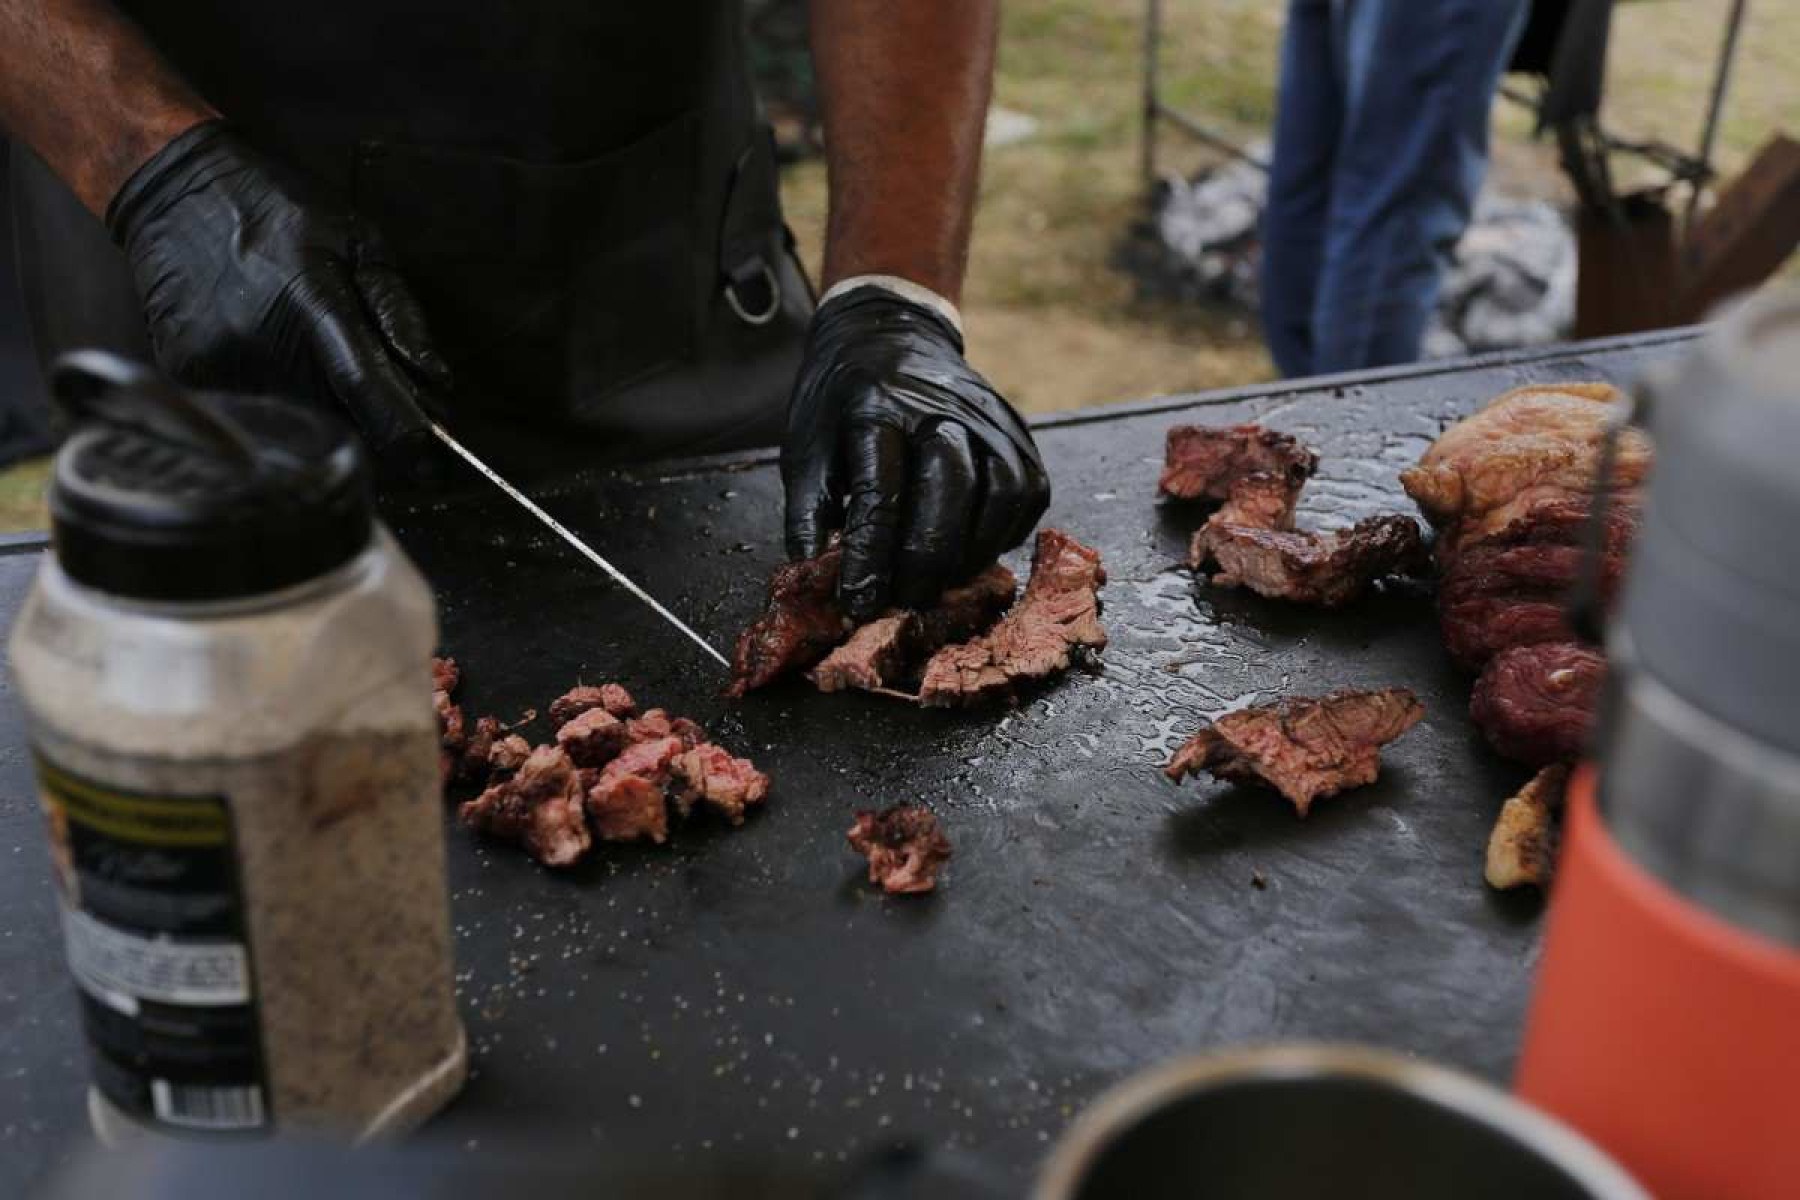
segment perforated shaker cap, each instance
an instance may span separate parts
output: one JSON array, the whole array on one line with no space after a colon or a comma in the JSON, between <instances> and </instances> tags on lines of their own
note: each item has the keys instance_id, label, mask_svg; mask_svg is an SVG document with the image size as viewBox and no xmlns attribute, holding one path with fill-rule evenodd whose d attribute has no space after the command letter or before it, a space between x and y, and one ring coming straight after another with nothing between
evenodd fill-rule
<instances>
[{"instance_id":1,"label":"perforated shaker cap","mask_svg":"<svg viewBox=\"0 0 1800 1200\"><path fill-rule=\"evenodd\" d=\"M55 462L49 496L55 553L64 572L75 581L108 594L148 601L193 602L250 597L298 585L343 565L367 548L374 528L371 490L363 452L350 430L327 413L286 399L180 390L139 365L97 351L63 356L52 370L52 393L69 412L73 428Z\"/></svg>"}]
</instances>

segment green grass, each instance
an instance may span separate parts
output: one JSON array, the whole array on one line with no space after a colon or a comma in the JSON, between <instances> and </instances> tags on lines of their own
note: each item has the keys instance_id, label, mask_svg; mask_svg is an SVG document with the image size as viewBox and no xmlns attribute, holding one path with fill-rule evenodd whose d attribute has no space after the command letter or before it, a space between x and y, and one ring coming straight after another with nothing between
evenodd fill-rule
<instances>
[{"instance_id":1,"label":"green grass","mask_svg":"<svg viewBox=\"0 0 1800 1200\"><path fill-rule=\"evenodd\" d=\"M46 528L48 521L44 501L44 492L49 472L49 459L39 459L20 464L0 472L0 532L13 532Z\"/></svg>"}]
</instances>

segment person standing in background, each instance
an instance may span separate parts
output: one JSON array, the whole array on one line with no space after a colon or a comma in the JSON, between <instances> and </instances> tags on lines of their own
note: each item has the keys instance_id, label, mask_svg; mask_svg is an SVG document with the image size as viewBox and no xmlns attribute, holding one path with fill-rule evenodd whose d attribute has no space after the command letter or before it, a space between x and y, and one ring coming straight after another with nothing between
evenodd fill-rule
<instances>
[{"instance_id":1,"label":"person standing in background","mask_svg":"<svg viewBox=\"0 0 1800 1200\"><path fill-rule=\"evenodd\" d=\"M1527 0L1290 0L1282 51L1277 119L1262 242L1262 320L1271 356L1285 376L1324 374L1416 360L1450 254L1467 225L1488 164L1488 131L1493 98L1529 12Z\"/></svg>"}]
</instances>

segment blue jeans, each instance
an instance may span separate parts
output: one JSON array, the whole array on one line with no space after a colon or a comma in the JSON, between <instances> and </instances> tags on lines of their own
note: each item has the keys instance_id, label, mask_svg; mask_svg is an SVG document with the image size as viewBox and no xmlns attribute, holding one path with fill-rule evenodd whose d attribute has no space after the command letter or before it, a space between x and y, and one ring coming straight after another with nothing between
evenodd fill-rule
<instances>
[{"instance_id":1,"label":"blue jeans","mask_svg":"<svg viewBox=\"0 0 1800 1200\"><path fill-rule=\"evenodd\" d=\"M1284 39L1269 196L1263 224L1262 312L1265 337L1278 368L1290 377L1414 361L1437 298L1443 269L1467 224L1487 166L1488 127L1493 97L1528 13L1528 0L1290 0Z\"/></svg>"}]
</instances>

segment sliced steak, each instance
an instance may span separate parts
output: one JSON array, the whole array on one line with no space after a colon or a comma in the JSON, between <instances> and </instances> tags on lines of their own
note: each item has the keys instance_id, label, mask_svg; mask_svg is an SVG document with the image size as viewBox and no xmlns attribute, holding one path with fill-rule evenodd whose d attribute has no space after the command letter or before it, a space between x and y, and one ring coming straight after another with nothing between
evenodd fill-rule
<instances>
[{"instance_id":1,"label":"sliced steak","mask_svg":"<svg viewBox=\"0 0 1800 1200\"><path fill-rule=\"evenodd\" d=\"M964 640L989 627L1011 605L1016 589L1016 578L1009 569L997 563L964 585L946 591L935 606L925 611L894 611L859 627L812 670L809 676L821 691L830 692L852 688L866 690L892 689L906 683L926 656L947 643Z\"/></svg>"},{"instance_id":2,"label":"sliced steak","mask_svg":"<svg viewBox=\"0 0 1800 1200\"><path fill-rule=\"evenodd\" d=\"M1425 715L1422 705L1408 689L1392 688L1370 691L1342 691L1319 698L1296 698L1228 713L1210 723L1180 748L1165 771L1175 781L1204 770L1222 780L1271 786L1290 801L1303 818L1316 799L1375 781L1379 772L1379 749L1407 731Z\"/></svg>"},{"instance_id":3,"label":"sliced steak","mask_svg":"<svg viewBox=\"0 0 1800 1200\"><path fill-rule=\"evenodd\" d=\"M513 777L494 784L459 808L459 818L464 825L486 835L522 843L532 856L547 866L568 866L584 855L592 843L582 812L582 791L575 766L558 746L543 746L533 750Z\"/></svg>"},{"instance_id":4,"label":"sliced steak","mask_svg":"<svg viewBox=\"0 0 1800 1200\"><path fill-rule=\"evenodd\" d=\"M1198 560L1212 559L1220 569L1210 578L1213 586L1246 588L1262 596L1328 608L1342 607L1363 595L1375 581L1391 575L1422 574L1428 562L1418 522L1406 516L1386 515L1368 518L1347 529L1325 533L1260 528L1210 522L1196 533L1192 554Z\"/></svg>"},{"instance_id":5,"label":"sliced steak","mask_svg":"<svg viewBox=\"0 0 1800 1200\"><path fill-rule=\"evenodd\" d=\"M1107 578L1098 553L1059 530L1045 529L1038 534L1030 577L1020 602L984 635L939 649L925 665L919 698L925 706L959 706L1013 696L1022 684L1046 679L1068 669L1076 652L1102 649L1108 640L1099 620L1098 589Z\"/></svg>"},{"instance_id":6,"label":"sliced steak","mask_svg":"<svg viewBox=\"0 0 1800 1200\"><path fill-rule=\"evenodd\" d=\"M1576 643L1564 642L1517 646L1501 652L1490 661L1476 682L1471 703L1471 717L1498 754L1534 766L1577 760L1585 751L1598 706L1605 677L1605 661L1601 652Z\"/></svg>"},{"instance_id":7,"label":"sliced steak","mask_svg":"<svg viewBox=\"0 0 1800 1200\"><path fill-rule=\"evenodd\" d=\"M816 558L783 563L775 569L770 581L765 613L740 634L733 653L733 678L726 695L739 697L788 673L803 670L818 662L852 630L836 596L842 551L834 547Z\"/></svg>"},{"instance_id":8,"label":"sliced steak","mask_svg":"<svg viewBox=\"0 0 1800 1200\"><path fill-rule=\"evenodd\" d=\"M934 813L918 805L893 806L878 813L872 810L858 811L847 835L851 847L867 858L869 881L891 894L927 893L936 887L938 873L951 856L952 848Z\"/></svg>"},{"instance_id":9,"label":"sliced steak","mask_svg":"<svg viewBox=\"0 0 1800 1200\"><path fill-rule=\"evenodd\" d=\"M1318 457L1290 436L1250 424L1225 427L1175 426L1166 434L1165 463L1158 486L1163 495L1182 500L1226 500L1235 481L1251 475L1266 475L1287 481L1295 492L1316 469Z\"/></svg>"}]
</instances>

